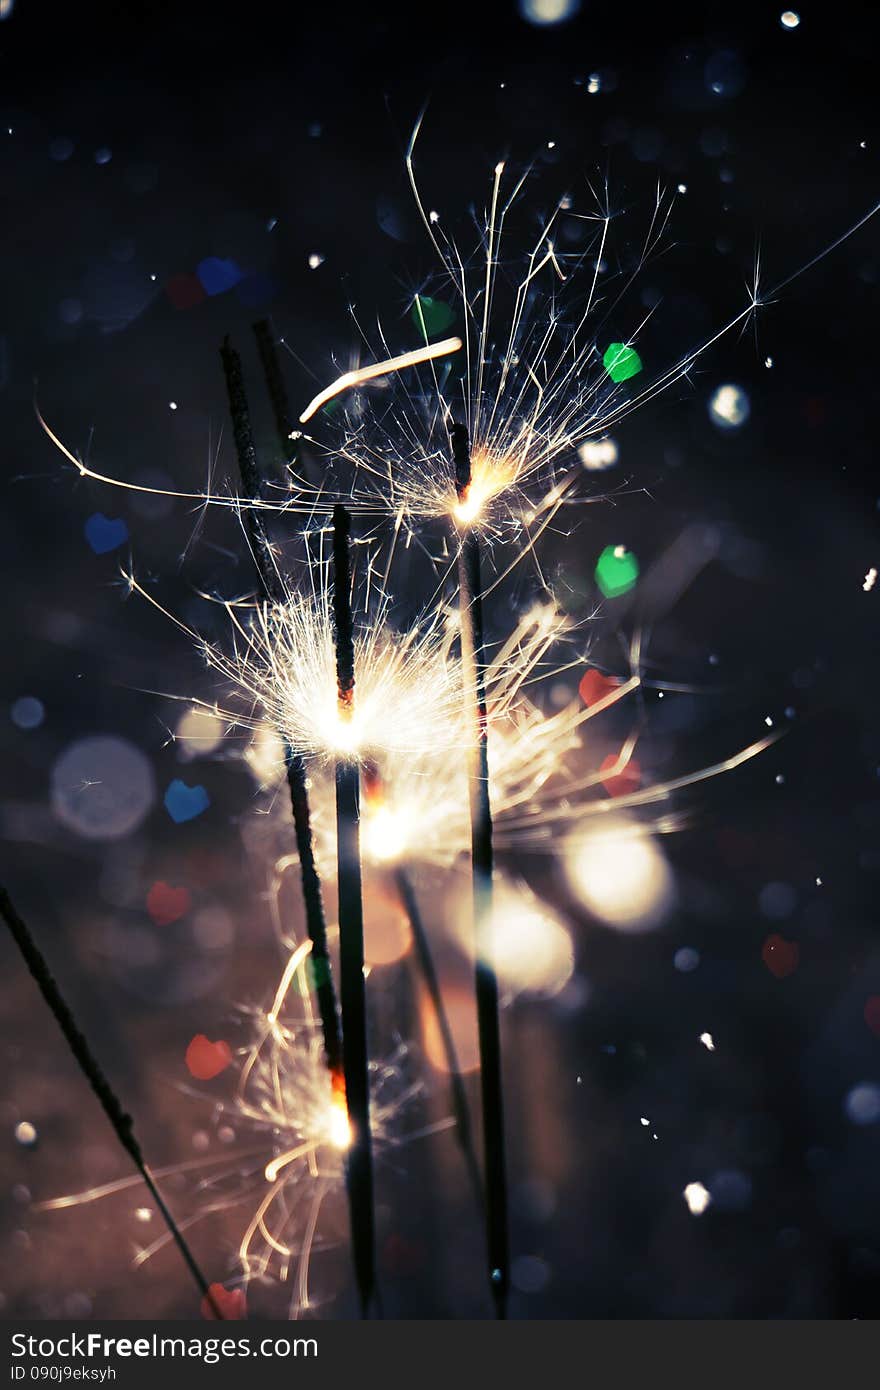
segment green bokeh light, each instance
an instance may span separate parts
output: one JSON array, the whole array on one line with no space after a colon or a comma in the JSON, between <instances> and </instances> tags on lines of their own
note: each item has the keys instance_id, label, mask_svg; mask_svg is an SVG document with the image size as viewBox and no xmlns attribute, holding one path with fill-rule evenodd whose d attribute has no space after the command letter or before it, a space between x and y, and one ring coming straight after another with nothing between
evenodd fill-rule
<instances>
[{"instance_id":1,"label":"green bokeh light","mask_svg":"<svg viewBox=\"0 0 880 1390\"><path fill-rule=\"evenodd\" d=\"M455 322L455 312L450 306L443 302L424 295L417 295L413 304L411 312L412 321L421 334L428 338L433 338L445 332Z\"/></svg>"},{"instance_id":2,"label":"green bokeh light","mask_svg":"<svg viewBox=\"0 0 880 1390\"><path fill-rule=\"evenodd\" d=\"M635 376L642 371L642 362L635 349L619 342L610 343L603 356L603 364L608 374L615 383L621 383Z\"/></svg>"},{"instance_id":3,"label":"green bokeh light","mask_svg":"<svg viewBox=\"0 0 880 1390\"><path fill-rule=\"evenodd\" d=\"M633 588L639 576L639 564L636 556L623 545L606 546L601 554L595 568L595 580L602 594L607 598L620 596Z\"/></svg>"}]
</instances>

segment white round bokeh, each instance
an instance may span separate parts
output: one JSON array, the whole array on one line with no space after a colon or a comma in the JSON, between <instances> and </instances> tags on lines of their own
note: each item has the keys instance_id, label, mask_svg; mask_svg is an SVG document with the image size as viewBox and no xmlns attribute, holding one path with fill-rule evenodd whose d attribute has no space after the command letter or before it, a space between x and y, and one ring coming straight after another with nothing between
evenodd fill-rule
<instances>
[{"instance_id":1,"label":"white round bokeh","mask_svg":"<svg viewBox=\"0 0 880 1390\"><path fill-rule=\"evenodd\" d=\"M137 747L125 739L111 735L96 735L79 740L69 746L60 754L53 767L51 777L51 804L54 815L64 826L86 839L105 840L120 839L137 829L153 806L156 794L154 774L149 760Z\"/></svg>"}]
</instances>

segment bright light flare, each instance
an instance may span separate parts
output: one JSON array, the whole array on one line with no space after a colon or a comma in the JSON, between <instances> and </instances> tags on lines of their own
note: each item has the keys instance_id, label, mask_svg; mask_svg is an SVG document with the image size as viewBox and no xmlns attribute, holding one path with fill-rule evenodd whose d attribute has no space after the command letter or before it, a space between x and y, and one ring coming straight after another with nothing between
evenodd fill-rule
<instances>
[{"instance_id":1,"label":"bright light flare","mask_svg":"<svg viewBox=\"0 0 880 1390\"><path fill-rule=\"evenodd\" d=\"M459 663L451 658L442 615L397 634L386 622L387 605L376 605L376 611L358 623L354 637L357 701L351 708L339 703L330 591L324 586L308 597L295 594L281 604L224 602L232 628L232 642L223 647L207 642L158 603L130 574L128 585L183 630L200 649L208 666L221 674L229 684L233 707L210 707L232 727L260 731L270 725L296 754L332 762L340 757L367 760L384 755L433 757L466 744L463 722ZM259 777L267 761L256 752L256 772Z\"/></svg>"},{"instance_id":2,"label":"bright light flare","mask_svg":"<svg viewBox=\"0 0 880 1390\"><path fill-rule=\"evenodd\" d=\"M365 807L362 824L362 844L366 857L378 863L391 863L400 860L409 844L404 817L387 806L381 805L375 808Z\"/></svg>"},{"instance_id":3,"label":"bright light flare","mask_svg":"<svg viewBox=\"0 0 880 1390\"><path fill-rule=\"evenodd\" d=\"M707 1209L711 1203L711 1194L701 1182L691 1182L684 1188L683 1195L686 1203L691 1214L697 1216L702 1215Z\"/></svg>"},{"instance_id":4,"label":"bright light flare","mask_svg":"<svg viewBox=\"0 0 880 1390\"><path fill-rule=\"evenodd\" d=\"M658 926L666 919L675 901L675 888L672 874L656 840L637 822L617 821L611 826L598 829L587 836L572 837L566 852L566 866L573 887L588 910L608 925L623 931L645 931Z\"/></svg>"},{"instance_id":5,"label":"bright light flare","mask_svg":"<svg viewBox=\"0 0 880 1390\"><path fill-rule=\"evenodd\" d=\"M574 968L574 951L570 933L550 907L537 897L524 882L499 875L495 879L491 916L492 964L504 994L549 998L560 993L572 976ZM474 948L467 912L461 910L462 902L455 896L449 903L449 926L464 952L471 953Z\"/></svg>"},{"instance_id":6,"label":"bright light flare","mask_svg":"<svg viewBox=\"0 0 880 1390\"><path fill-rule=\"evenodd\" d=\"M519 469L517 461L513 457L496 455L478 447L471 455L471 480L462 497L457 498L452 508L453 518L462 526L469 525L481 516L494 499L515 485Z\"/></svg>"},{"instance_id":7,"label":"bright light flare","mask_svg":"<svg viewBox=\"0 0 880 1390\"><path fill-rule=\"evenodd\" d=\"M332 1145L340 1151L345 1151L350 1148L353 1136L348 1111L344 1083L340 1078L334 1077L328 1119L328 1136Z\"/></svg>"}]
</instances>

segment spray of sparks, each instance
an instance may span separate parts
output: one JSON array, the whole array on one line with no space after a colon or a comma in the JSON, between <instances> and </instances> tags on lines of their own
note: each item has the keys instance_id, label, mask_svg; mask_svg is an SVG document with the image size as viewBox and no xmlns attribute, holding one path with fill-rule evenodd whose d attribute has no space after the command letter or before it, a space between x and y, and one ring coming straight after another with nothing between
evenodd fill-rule
<instances>
[{"instance_id":1,"label":"spray of sparks","mask_svg":"<svg viewBox=\"0 0 880 1390\"><path fill-rule=\"evenodd\" d=\"M330 766L340 755L359 758L364 768L363 854L375 864L450 867L468 845L460 682L453 618L443 610L397 634L384 593L398 537L412 538L439 520L513 545L514 561L528 553L562 506L577 497L583 477L617 457L609 433L626 415L687 375L698 357L760 306L757 282L744 308L709 338L637 387L614 378L602 351L603 336L630 283L664 237L672 201L659 193L631 276L605 279L613 215L607 202L586 218L593 235L576 256L559 250L554 231L571 202L564 198L546 219L519 265L507 254L508 235L527 177L495 167L476 255L464 254L422 198L413 170L418 125L405 158L414 196L439 265L439 285L455 301L461 332L433 344L420 293L412 303L423 343L395 353L381 328L371 363L355 362L302 409L301 452L322 458L322 483L310 484L299 465L268 495L248 502L231 492L154 489L96 471L67 448L40 415L44 430L81 475L112 485L227 508L324 518L340 499L356 513L390 519L392 537L376 603L367 599L356 639L357 703L354 721L339 719L329 597L324 577L280 604L227 602L230 641L213 645L167 613L196 645L225 688L221 704L192 703L253 738L247 755L258 765L260 740L314 760L312 792L322 871L330 877L334 858ZM572 622L548 596L517 621L509 637L491 653L487 674L491 796L500 855L539 850L567 855L592 840L601 871L590 870L586 901L607 921L649 921L664 880L645 849L645 834L678 828L672 804L677 792L735 769L767 748L777 735L765 736L711 764L667 780L614 788L632 765L642 722L639 715L610 764L597 769L586 725L620 701L639 699L645 683L640 639L631 642L628 666L590 706L575 698L548 714L539 687L586 663L583 649L559 661L558 648L575 639ZM242 1281L273 1274L291 1285L291 1315L310 1308L309 1269L325 1198L340 1190L349 1135L344 1093L326 1068L306 974L309 946L285 938L286 962L270 1007L249 1013L250 1040L240 1055L237 1090L226 1110L255 1140L246 1150L165 1170L198 1169L201 1205L183 1228L213 1212L248 1207L238 1253ZM417 1093L402 1050L372 1070L372 1114L378 1149L403 1141L401 1120ZM466 424L472 444L472 479L459 496L449 461L448 427L456 421ZM499 938L520 915L550 919L530 889L507 879ZM47 1204L68 1207L132 1187L137 1180L125 1179ZM711 1198L694 1182L683 1195L696 1215ZM624 815L658 805L662 812L648 828ZM802 273L873 216L875 208L795 275ZM620 348L631 351L645 323L636 319ZM165 1235L137 1253L140 1264L168 1243ZM626 880L643 860L648 868L635 887ZM592 816L613 828L591 835ZM129 575L129 588L158 603Z\"/></svg>"},{"instance_id":2,"label":"spray of sparks","mask_svg":"<svg viewBox=\"0 0 880 1390\"><path fill-rule=\"evenodd\" d=\"M252 1280L274 1279L290 1287L289 1315L295 1318L317 1307L309 1285L312 1256L321 1246L319 1234L322 1206L344 1190L344 1158L351 1139L342 1079L328 1072L319 1030L313 1016L307 972L310 941L291 947L269 1008L240 1011L251 1037L237 1058L237 1083L231 1101L210 1100L216 1117L252 1142L211 1158L202 1157L156 1170L156 1178L196 1173L198 1210L178 1223L182 1231L214 1215L245 1207L249 1213L237 1249L238 1281L245 1289ZM407 1132L404 1125L423 1086L413 1078L408 1045L401 1043L387 1060L371 1063L371 1111L375 1144L378 1156L451 1125L451 1120ZM137 1187L139 1179L128 1177L39 1204L42 1211L78 1207ZM170 1244L171 1235L167 1232L135 1251L134 1266L141 1266ZM282 860L275 868L274 893L276 916L278 891L286 867Z\"/></svg>"},{"instance_id":3,"label":"spray of sparks","mask_svg":"<svg viewBox=\"0 0 880 1390\"><path fill-rule=\"evenodd\" d=\"M589 723L623 701L636 699L645 686L640 641L630 643L628 670L610 682L606 693L586 707L577 694L549 714L542 707L541 692L586 664L578 644L560 660L559 646L578 641L578 626L550 600L533 605L517 622L507 640L492 654L486 672L490 789L498 850L558 853L561 836L569 839L592 818L608 819L627 809L664 808L652 827L663 832L677 828L681 821L668 810L677 792L736 769L769 747L779 735L770 733L712 764L608 796L607 787L626 774L637 750L641 719L637 717L610 764L599 767L590 755ZM396 730L371 740L362 800L362 852L375 866L424 865L446 868L467 852L470 832L463 759L447 754L464 746L458 685L458 665L446 637L418 673L418 681L435 682L437 692L455 691L452 701L431 702L429 684L421 691L408 672L376 669L375 680L382 686L390 709L425 700L427 721L416 726L417 742L401 741ZM312 800L320 860L329 876L335 861L335 827L332 776L313 777ZM284 775L279 743L268 735L268 725L260 724L246 754L260 782L271 785ZM256 671L239 669L237 679L250 691L261 688L273 663L261 655ZM321 688L326 719L334 718L335 687L330 679Z\"/></svg>"},{"instance_id":4,"label":"spray of sparks","mask_svg":"<svg viewBox=\"0 0 880 1390\"><path fill-rule=\"evenodd\" d=\"M293 592L281 603L225 601L221 604L228 617L230 638L226 645L211 644L167 610L129 573L124 576L128 589L148 601L193 640L208 667L221 678L229 697L227 704L195 704L205 712L224 720L229 729L259 729L268 723L292 751L304 757L330 763L342 755L370 765L385 758L429 757L431 762L464 745L459 664L450 653L455 632L439 614L398 633L388 624L388 601L381 597L362 615L354 637L358 696L354 712L339 710L332 615L332 593L326 581L326 567L321 567L321 578L306 596Z\"/></svg>"},{"instance_id":5,"label":"spray of sparks","mask_svg":"<svg viewBox=\"0 0 880 1390\"><path fill-rule=\"evenodd\" d=\"M83 476L139 492L152 492L214 506L326 517L339 500L355 512L395 518L395 532L412 532L434 518L450 518L460 526L478 526L488 539L506 538L527 550L562 505L574 497L597 448L605 448L607 433L632 411L686 376L700 354L752 314L760 301L756 287L744 308L717 332L633 390L607 369L602 336L643 266L662 246L674 199L659 191L631 271L609 271L612 225L617 218L606 193L589 213L573 213L569 196L562 197L542 223L524 257L509 249L509 226L522 202L530 170L508 176L504 163L496 164L476 252L465 252L427 209L413 170L418 124L407 151L406 164L416 204L438 261L440 288L454 303L461 330L457 336L433 343L421 293L414 297L412 309L423 343L403 352L392 352L383 326L377 325L379 353L357 323L369 362L357 362L314 397L299 415L302 425L321 418L323 428L314 436L296 432L302 448L321 457L321 485L310 484L302 468L291 466L284 484L267 487L267 496L248 501L222 491L179 491L136 484L97 470L71 452L40 415L46 434ZM466 424L472 441L472 480L465 496L457 495L448 462L448 429L455 418ZM560 251L554 238L562 214L579 218L592 232L578 253ZM629 353L647 319L636 315L620 351Z\"/></svg>"}]
</instances>

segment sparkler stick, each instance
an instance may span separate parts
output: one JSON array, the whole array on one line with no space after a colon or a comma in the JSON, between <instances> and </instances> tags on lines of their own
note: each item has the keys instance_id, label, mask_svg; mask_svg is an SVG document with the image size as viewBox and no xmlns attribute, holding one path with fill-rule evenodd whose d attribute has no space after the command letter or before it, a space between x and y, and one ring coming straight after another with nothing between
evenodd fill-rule
<instances>
[{"instance_id":1,"label":"sparkler stick","mask_svg":"<svg viewBox=\"0 0 880 1390\"><path fill-rule=\"evenodd\" d=\"M489 792L488 753L479 533L469 525L461 537L458 553L460 632L463 680L467 714L471 723L469 780L478 1031L480 1056L487 1229L490 1284L498 1318L505 1317L509 1275L508 1229L498 988L494 964L491 920L493 856L492 819ZM466 509L471 481L471 462L467 427L454 423L450 433L459 506Z\"/></svg>"},{"instance_id":2,"label":"sparkler stick","mask_svg":"<svg viewBox=\"0 0 880 1390\"><path fill-rule=\"evenodd\" d=\"M336 1080L342 1075L342 1047L336 997L329 954L321 884L315 859L305 764L303 758L285 742L285 762L294 822L308 935L312 943L311 969L321 1022L328 1066ZM221 350L242 484L249 500L254 502L259 496L260 478L239 357L226 338ZM276 603L284 602L284 586L260 517L254 509L246 508L244 515L252 553L266 597Z\"/></svg>"},{"instance_id":3,"label":"sparkler stick","mask_svg":"<svg viewBox=\"0 0 880 1390\"><path fill-rule=\"evenodd\" d=\"M18 913L6 890L0 884L0 912L19 950L49 1009L59 1026L72 1055L89 1083L121 1145L129 1156L151 1195L183 1259L201 1294L218 1320L223 1317L210 1288L144 1160L140 1147L134 1135L132 1117L125 1112L116 1094L104 1075L74 1017L29 929Z\"/></svg>"},{"instance_id":4,"label":"sparkler stick","mask_svg":"<svg viewBox=\"0 0 880 1390\"><path fill-rule=\"evenodd\" d=\"M360 805L360 773L357 758L339 756L336 763L336 793L341 992L345 1086L351 1133L347 1170L354 1261L363 1317L367 1312L374 1292L375 1272L372 1160L370 1121L362 892L359 825ZM333 516L334 608L338 701L341 720L350 719L354 706L355 674L351 602L350 515L342 505L335 506Z\"/></svg>"}]
</instances>

